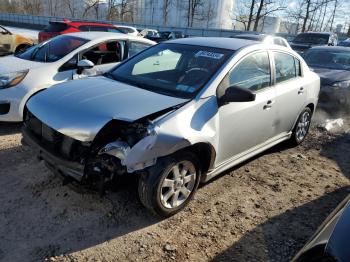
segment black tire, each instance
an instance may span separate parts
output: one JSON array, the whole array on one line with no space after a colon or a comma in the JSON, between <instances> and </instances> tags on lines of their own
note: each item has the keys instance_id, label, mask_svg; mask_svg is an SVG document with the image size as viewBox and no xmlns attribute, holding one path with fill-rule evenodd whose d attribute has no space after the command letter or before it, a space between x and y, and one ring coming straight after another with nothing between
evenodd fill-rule
<instances>
[{"instance_id":1,"label":"black tire","mask_svg":"<svg viewBox=\"0 0 350 262\"><path fill-rule=\"evenodd\" d=\"M306 107L301 113L299 116L292 133L290 140L291 145L296 146L301 144L305 139L309 131L309 129L311 124L312 112L310 108L308 107ZM305 116L307 119L307 124L303 121L305 121ZM301 132L300 128L304 129ZM305 125L301 127L300 125Z\"/></svg>"},{"instance_id":2,"label":"black tire","mask_svg":"<svg viewBox=\"0 0 350 262\"><path fill-rule=\"evenodd\" d=\"M198 158L191 152L181 152L181 154L175 154L171 156L159 159L156 165L150 168L140 176L138 190L140 200L145 207L160 216L165 218L173 215L184 209L193 197L199 185L201 173ZM193 188L190 193L181 204L175 207L166 207L164 204L164 198L162 198L164 187L162 187L164 181L171 173L175 165L181 166L181 163L191 163L195 169L195 179L187 183L192 183ZM177 189L177 191L181 191L181 189ZM178 193L178 198L181 193ZM185 170L185 164L183 168ZM169 198L175 198L173 196Z\"/></svg>"}]
</instances>

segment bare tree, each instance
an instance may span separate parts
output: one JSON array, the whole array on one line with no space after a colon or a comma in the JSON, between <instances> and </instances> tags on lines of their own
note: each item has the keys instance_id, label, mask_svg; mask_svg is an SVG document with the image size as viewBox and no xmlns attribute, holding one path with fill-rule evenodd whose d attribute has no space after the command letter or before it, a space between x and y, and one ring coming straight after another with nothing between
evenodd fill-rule
<instances>
[{"instance_id":1,"label":"bare tree","mask_svg":"<svg viewBox=\"0 0 350 262\"><path fill-rule=\"evenodd\" d=\"M187 0L187 25L188 27L192 27L194 23L195 18L196 19L200 20L200 17L203 15L199 13L204 4L204 1L202 0Z\"/></svg>"},{"instance_id":2,"label":"bare tree","mask_svg":"<svg viewBox=\"0 0 350 262\"><path fill-rule=\"evenodd\" d=\"M166 26L168 23L168 18L170 10L172 4L172 0L163 0L163 17L164 25Z\"/></svg>"},{"instance_id":3,"label":"bare tree","mask_svg":"<svg viewBox=\"0 0 350 262\"><path fill-rule=\"evenodd\" d=\"M204 12L205 17L204 18L206 22L206 28L209 28L213 18L215 14L214 6L213 5L212 1L209 1L208 5L205 7L206 11L207 12Z\"/></svg>"},{"instance_id":4,"label":"bare tree","mask_svg":"<svg viewBox=\"0 0 350 262\"><path fill-rule=\"evenodd\" d=\"M63 4L64 8L67 8L69 12L70 17L75 18L77 14L77 10L78 12L75 2L75 0L63 0Z\"/></svg>"},{"instance_id":5,"label":"bare tree","mask_svg":"<svg viewBox=\"0 0 350 262\"><path fill-rule=\"evenodd\" d=\"M259 3L257 12L255 16L254 26L253 30L257 32L260 20L261 19L263 19L264 22L267 16L276 12L279 11L286 9L286 7L284 1L278 1L280 2L269 0L260 0L260 3Z\"/></svg>"},{"instance_id":6,"label":"bare tree","mask_svg":"<svg viewBox=\"0 0 350 262\"><path fill-rule=\"evenodd\" d=\"M248 21L247 25L247 29L245 30L249 31L252 23L253 21L253 14L255 6L255 0L252 0L251 3L250 8Z\"/></svg>"}]
</instances>

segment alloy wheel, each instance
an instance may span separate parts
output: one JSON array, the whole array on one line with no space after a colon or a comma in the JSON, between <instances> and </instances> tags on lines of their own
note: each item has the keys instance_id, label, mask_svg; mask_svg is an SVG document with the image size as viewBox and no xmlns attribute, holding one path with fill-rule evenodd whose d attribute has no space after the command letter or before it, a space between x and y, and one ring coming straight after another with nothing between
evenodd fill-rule
<instances>
[{"instance_id":1,"label":"alloy wheel","mask_svg":"<svg viewBox=\"0 0 350 262\"><path fill-rule=\"evenodd\" d=\"M296 138L299 142L302 141L303 141L307 134L309 129L311 120L311 116L309 112L308 113L307 111L303 113L299 120L298 125L297 123L296 134Z\"/></svg>"},{"instance_id":2,"label":"alloy wheel","mask_svg":"<svg viewBox=\"0 0 350 262\"><path fill-rule=\"evenodd\" d=\"M166 208L172 209L178 207L184 203L188 199L195 187L196 181L196 169L193 163L189 161L183 161L174 165L169 171L165 177L161 185L160 196L161 200L161 204Z\"/></svg>"}]
</instances>

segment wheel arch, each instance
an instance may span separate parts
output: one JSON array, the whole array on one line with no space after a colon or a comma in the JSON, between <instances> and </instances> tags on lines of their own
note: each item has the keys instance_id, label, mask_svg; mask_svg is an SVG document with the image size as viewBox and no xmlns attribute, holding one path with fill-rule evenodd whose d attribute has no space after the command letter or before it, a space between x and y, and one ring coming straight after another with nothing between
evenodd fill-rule
<instances>
[{"instance_id":1,"label":"wheel arch","mask_svg":"<svg viewBox=\"0 0 350 262\"><path fill-rule=\"evenodd\" d=\"M204 142L200 142L195 144L194 144L179 150L179 151L175 153L180 153L184 151L189 151L193 153L197 156L200 163L200 167L203 174L207 172L211 169L213 168L216 156L216 151L214 147L209 143Z\"/></svg>"},{"instance_id":2,"label":"wheel arch","mask_svg":"<svg viewBox=\"0 0 350 262\"><path fill-rule=\"evenodd\" d=\"M33 45L29 43L21 43L15 47L14 51L15 53L19 52L20 49L24 47L30 47Z\"/></svg>"}]
</instances>

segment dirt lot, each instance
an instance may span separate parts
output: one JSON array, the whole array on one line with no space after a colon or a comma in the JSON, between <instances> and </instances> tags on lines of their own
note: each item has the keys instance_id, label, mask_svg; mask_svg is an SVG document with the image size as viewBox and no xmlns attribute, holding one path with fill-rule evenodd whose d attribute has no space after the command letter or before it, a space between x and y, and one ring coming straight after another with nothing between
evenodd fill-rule
<instances>
[{"instance_id":1,"label":"dirt lot","mask_svg":"<svg viewBox=\"0 0 350 262\"><path fill-rule=\"evenodd\" d=\"M47 259L54 261L122 261L126 260L139 261L174 261L288 261L311 235L318 226L343 198L349 193L350 161L350 119L346 119L346 125L341 129L333 133L326 132L314 127L306 142L301 146L296 148L280 145L201 187L191 205L183 212L169 219L161 220L147 212L139 203L135 188L137 180L133 179L124 180L116 192L111 192L104 199L92 192L77 192L68 186L63 186L61 180L48 171L44 164L37 161L30 149L21 145L20 125L0 124L0 261L41 261Z\"/></svg>"}]
</instances>

